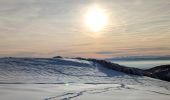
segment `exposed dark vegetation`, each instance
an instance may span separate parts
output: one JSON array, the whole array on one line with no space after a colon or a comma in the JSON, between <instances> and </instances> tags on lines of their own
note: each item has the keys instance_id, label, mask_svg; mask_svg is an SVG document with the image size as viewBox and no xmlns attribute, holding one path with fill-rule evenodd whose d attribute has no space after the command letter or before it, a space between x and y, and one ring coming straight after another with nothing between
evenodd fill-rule
<instances>
[{"instance_id":1,"label":"exposed dark vegetation","mask_svg":"<svg viewBox=\"0 0 170 100\"><path fill-rule=\"evenodd\" d=\"M170 82L170 65L160 65L162 66L158 66L150 69L145 70L147 71L151 73L152 73L152 75L159 79L165 80Z\"/></svg>"}]
</instances>

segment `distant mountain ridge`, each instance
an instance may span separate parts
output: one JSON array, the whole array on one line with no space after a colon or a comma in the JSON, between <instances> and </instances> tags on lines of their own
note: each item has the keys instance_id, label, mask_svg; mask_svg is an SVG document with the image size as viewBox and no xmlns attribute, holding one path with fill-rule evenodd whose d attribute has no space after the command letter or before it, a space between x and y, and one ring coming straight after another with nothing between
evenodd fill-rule
<instances>
[{"instance_id":1,"label":"distant mountain ridge","mask_svg":"<svg viewBox=\"0 0 170 100\"><path fill-rule=\"evenodd\" d=\"M130 61L144 60L170 60L170 55L166 55L168 56L134 56L122 57L108 58L104 59L107 60L117 60Z\"/></svg>"}]
</instances>

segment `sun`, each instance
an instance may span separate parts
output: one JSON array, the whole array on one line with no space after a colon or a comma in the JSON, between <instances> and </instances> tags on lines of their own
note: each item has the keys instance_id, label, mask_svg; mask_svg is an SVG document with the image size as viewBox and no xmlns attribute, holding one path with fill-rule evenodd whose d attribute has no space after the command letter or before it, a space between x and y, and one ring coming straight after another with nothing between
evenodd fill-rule
<instances>
[{"instance_id":1,"label":"sun","mask_svg":"<svg viewBox=\"0 0 170 100\"><path fill-rule=\"evenodd\" d=\"M98 7L94 7L90 9L89 9L86 14L85 17L85 24L87 28L94 32L98 32L105 28L106 25L108 20L108 17L104 10Z\"/></svg>"}]
</instances>

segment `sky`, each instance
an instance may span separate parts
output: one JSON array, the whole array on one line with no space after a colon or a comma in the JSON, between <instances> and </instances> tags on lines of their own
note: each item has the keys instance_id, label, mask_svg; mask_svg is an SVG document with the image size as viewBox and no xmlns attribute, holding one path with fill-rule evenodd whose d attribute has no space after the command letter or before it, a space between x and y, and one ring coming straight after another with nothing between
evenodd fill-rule
<instances>
[{"instance_id":1,"label":"sky","mask_svg":"<svg viewBox=\"0 0 170 100\"><path fill-rule=\"evenodd\" d=\"M170 55L170 0L0 0L0 57L14 56L15 57L51 57L59 55L69 57L76 57L99 58L105 58L126 56L149 55ZM86 27L85 22L85 17L90 10L90 9L96 6L103 10L107 16L108 20L106 25L100 31L96 32L92 31Z\"/></svg>"}]
</instances>

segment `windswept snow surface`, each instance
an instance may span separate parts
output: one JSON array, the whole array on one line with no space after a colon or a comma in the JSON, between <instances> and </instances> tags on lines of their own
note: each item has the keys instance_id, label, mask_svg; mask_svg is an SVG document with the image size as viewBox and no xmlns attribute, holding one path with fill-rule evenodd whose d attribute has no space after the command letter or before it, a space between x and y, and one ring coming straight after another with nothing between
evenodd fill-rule
<instances>
[{"instance_id":1,"label":"windswept snow surface","mask_svg":"<svg viewBox=\"0 0 170 100\"><path fill-rule=\"evenodd\" d=\"M170 83L168 82L146 77L132 76L105 68L98 64L90 61L74 59L62 58L4 58L0 58L0 100L95 100L93 99L100 100L142 100L146 99L159 100L169 100L170 96Z\"/></svg>"}]
</instances>

